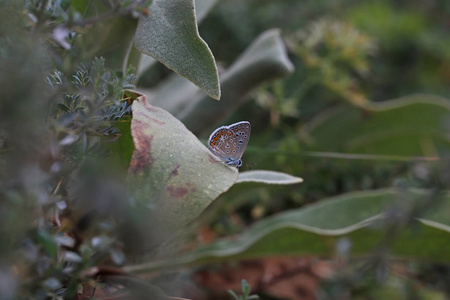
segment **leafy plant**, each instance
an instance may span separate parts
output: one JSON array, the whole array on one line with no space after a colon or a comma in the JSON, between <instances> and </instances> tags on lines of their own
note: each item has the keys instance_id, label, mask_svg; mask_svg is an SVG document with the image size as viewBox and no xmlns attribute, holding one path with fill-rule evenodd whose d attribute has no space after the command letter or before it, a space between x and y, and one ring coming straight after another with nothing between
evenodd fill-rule
<instances>
[{"instance_id":1,"label":"leafy plant","mask_svg":"<svg viewBox=\"0 0 450 300\"><path fill-rule=\"evenodd\" d=\"M6 299L71 299L113 297L168 299L167 294L197 299L176 285L185 278L196 279L201 266L212 279L211 267L214 263L219 274L230 261L237 265L246 260L265 262L269 257L304 256L332 259L323 270L313 270L300 264L292 272L315 277L309 291L323 298L403 296L418 288L423 299L445 298L445 275L440 280L432 279L450 258L445 251L450 221L448 217L448 112L447 98L423 94L407 95L401 99L387 100L390 89L375 93L380 84L373 79L392 67L383 59L404 48L387 35L379 39L376 29L382 14L390 18L383 26L392 27L406 40L421 36L413 45L424 52L440 32L428 39L424 31L432 29L430 15L442 16L443 12L429 10L421 18L409 10L401 15L400 22L392 22L395 8L386 2L349 5L347 19L330 12L323 4L295 4L302 16L270 23L290 26L288 30L261 27L261 20L276 20L279 11L294 10L285 2L267 4L251 0L239 5L252 11L228 28L231 38L218 41L221 25L237 20L242 13L234 3L221 2L208 20L200 37L198 24L211 9L215 1L141 1L57 1L5 1L0 8L0 77L2 97L0 108L0 289ZM204 146L203 140L215 127L241 119L251 120L253 133L244 160L256 162L256 170L246 171L226 166ZM277 293L259 272L250 282L259 294L295 298L301 289L294 280L290 294ZM159 70L158 61L176 73L148 86L146 76ZM421 66L447 60L444 42L430 59L420 51ZM242 295L229 291L233 299L257 299L246 280L241 281ZM442 81L448 64L443 63L435 83L441 91L447 91ZM222 298L229 286L222 285L219 297L210 291L212 298ZM285 271L280 264L275 275L266 270L273 279ZM364 18L375 6L377 18ZM220 56L224 49L231 52L241 47L234 55ZM291 52L288 57L282 32Z\"/></svg>"},{"instance_id":2,"label":"leafy plant","mask_svg":"<svg viewBox=\"0 0 450 300\"><path fill-rule=\"evenodd\" d=\"M228 292L232 295L235 300L244 300L259 299L259 296L255 295L250 295L251 288L250 286L245 279L243 279L241 284L242 292L242 296L239 296L231 290L228 290Z\"/></svg>"}]
</instances>

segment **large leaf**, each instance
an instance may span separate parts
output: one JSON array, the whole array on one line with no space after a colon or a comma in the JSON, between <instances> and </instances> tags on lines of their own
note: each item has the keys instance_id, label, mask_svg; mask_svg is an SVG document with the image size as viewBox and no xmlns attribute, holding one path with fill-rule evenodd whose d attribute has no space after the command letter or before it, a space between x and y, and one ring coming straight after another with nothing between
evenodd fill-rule
<instances>
[{"instance_id":1,"label":"large leaf","mask_svg":"<svg viewBox=\"0 0 450 300\"><path fill-rule=\"evenodd\" d=\"M426 259L434 261L450 261L450 252L443 250L448 248L448 242L450 238L450 195L446 194L438 198L430 197L429 193L422 191L411 191L407 193L401 193L387 189L368 192L351 193L325 200L305 208L285 212L263 220L257 223L241 235L232 239L224 239L177 257L134 266L127 267L128 271L139 272L161 268L185 265L226 261L233 259L255 258L265 256L294 255L331 255L335 253L339 241L344 237L350 242L349 255L369 254L386 236L385 224L395 222L395 218L410 210L417 205L422 205L429 200L431 208L411 225L399 231L389 250L392 254L398 257L418 259Z\"/></svg>"},{"instance_id":2,"label":"large leaf","mask_svg":"<svg viewBox=\"0 0 450 300\"><path fill-rule=\"evenodd\" d=\"M221 162L179 121L163 109L152 106L146 101L145 96L140 96L132 105L133 118L131 124L131 129L135 150L132 157L129 169L131 189L142 203L148 206L154 207L158 225L172 229L179 229L194 219L216 198L231 187L238 178L238 169L227 166Z\"/></svg>"},{"instance_id":3,"label":"large leaf","mask_svg":"<svg viewBox=\"0 0 450 300\"><path fill-rule=\"evenodd\" d=\"M195 3L195 12L197 23L200 24L201 22L206 16L215 4L216 4L217 0L196 0ZM146 55L142 55L137 70L138 75L140 75L144 73L150 67L157 61L150 56Z\"/></svg>"},{"instance_id":4,"label":"large leaf","mask_svg":"<svg viewBox=\"0 0 450 300\"><path fill-rule=\"evenodd\" d=\"M193 0L174 0L170 1L160 0L154 0L149 9L150 12L148 16L142 16L139 21L135 37L135 44L137 49L146 54L151 56L165 65L177 73L191 81L213 98L220 99L220 89L218 75L213 55L207 45L199 35L196 20Z\"/></svg>"},{"instance_id":5,"label":"large leaf","mask_svg":"<svg viewBox=\"0 0 450 300\"><path fill-rule=\"evenodd\" d=\"M372 104L364 111L358 108L345 106L325 112L304 127L304 134L311 148L310 149L322 151L333 151L349 153L385 155L420 156L433 156L450 152L450 140L449 136L450 128L450 100L428 95L412 95L401 99Z\"/></svg>"}]
</instances>

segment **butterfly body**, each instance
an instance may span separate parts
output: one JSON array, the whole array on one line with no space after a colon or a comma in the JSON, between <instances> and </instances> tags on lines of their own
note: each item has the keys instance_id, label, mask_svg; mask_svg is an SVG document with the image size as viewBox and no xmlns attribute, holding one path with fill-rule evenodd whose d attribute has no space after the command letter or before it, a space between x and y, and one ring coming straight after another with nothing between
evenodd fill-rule
<instances>
[{"instance_id":1,"label":"butterfly body","mask_svg":"<svg viewBox=\"0 0 450 300\"><path fill-rule=\"evenodd\" d=\"M243 164L241 158L247 147L250 135L251 129L250 123L246 121L241 121L228 126L224 126L220 127L213 132L209 138L208 143L208 147L212 153L217 156L229 166L239 167Z\"/></svg>"}]
</instances>

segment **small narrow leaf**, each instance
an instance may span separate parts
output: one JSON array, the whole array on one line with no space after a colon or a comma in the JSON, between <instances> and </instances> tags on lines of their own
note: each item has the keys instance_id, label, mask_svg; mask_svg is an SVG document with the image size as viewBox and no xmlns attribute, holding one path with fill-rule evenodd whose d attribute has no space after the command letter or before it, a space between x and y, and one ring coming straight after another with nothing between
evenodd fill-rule
<instances>
[{"instance_id":1,"label":"small narrow leaf","mask_svg":"<svg viewBox=\"0 0 450 300\"><path fill-rule=\"evenodd\" d=\"M69 262L79 263L83 261L82 257L79 254L72 251L65 251L63 254L63 259Z\"/></svg>"},{"instance_id":2,"label":"small narrow leaf","mask_svg":"<svg viewBox=\"0 0 450 300\"><path fill-rule=\"evenodd\" d=\"M285 173L272 171L258 170L254 170L256 171L251 171L241 172L238 179L236 183L247 182L254 182L272 184L295 184L303 182L303 178L296 177Z\"/></svg>"},{"instance_id":3,"label":"small narrow leaf","mask_svg":"<svg viewBox=\"0 0 450 300\"><path fill-rule=\"evenodd\" d=\"M73 247L75 245L75 241L72 237L66 236L55 236L55 241L60 245L68 247Z\"/></svg>"}]
</instances>

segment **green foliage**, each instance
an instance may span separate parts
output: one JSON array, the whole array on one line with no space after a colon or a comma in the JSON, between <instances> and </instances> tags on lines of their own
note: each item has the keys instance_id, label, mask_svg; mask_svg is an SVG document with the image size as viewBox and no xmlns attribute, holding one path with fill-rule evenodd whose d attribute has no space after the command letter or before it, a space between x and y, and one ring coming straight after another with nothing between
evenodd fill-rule
<instances>
[{"instance_id":1,"label":"green foliage","mask_svg":"<svg viewBox=\"0 0 450 300\"><path fill-rule=\"evenodd\" d=\"M349 15L355 24L359 25L362 29L376 36L380 39L384 39L380 42L388 47L403 47L404 40L411 40L426 33L426 30L429 25L425 15L414 9L400 10L396 9L394 5L388 1L367 1L369 2L354 7L349 11ZM368 18L366 17L369 12L373 18Z\"/></svg>"},{"instance_id":2,"label":"green foliage","mask_svg":"<svg viewBox=\"0 0 450 300\"><path fill-rule=\"evenodd\" d=\"M259 299L259 296L257 295L250 295L251 288L250 286L245 279L243 279L241 284L242 292L242 296L239 296L231 290L228 290L228 292L232 295L235 300L244 300Z\"/></svg>"},{"instance_id":3,"label":"green foliage","mask_svg":"<svg viewBox=\"0 0 450 300\"><path fill-rule=\"evenodd\" d=\"M310 69L309 73L320 84L324 87L329 89L344 99L351 102L355 105L361 106L367 101L363 93L358 88L357 77L366 77L369 73L369 63L368 58L375 53L376 45L371 37L359 31L349 23L323 19L314 22L308 26L307 30L301 30L295 33L289 38L291 50L303 60L306 66Z\"/></svg>"},{"instance_id":4,"label":"green foliage","mask_svg":"<svg viewBox=\"0 0 450 300\"><path fill-rule=\"evenodd\" d=\"M450 209L450 198L449 194L435 195L431 191L411 190L403 192L394 190L378 190L365 192L343 194L338 197L323 199L319 203L300 209L290 210L262 220L233 240L221 240L190 252L185 255L180 255L144 265L127 267L136 272L144 272L149 270L175 266L223 262L235 259L254 258L268 256L293 255L331 255L336 254L354 257L368 253L378 245L383 245L392 255L405 258L413 256L418 259L446 262L450 261L450 256L434 245L442 243L449 231L450 219L445 212ZM395 234L395 239L390 238L390 234Z\"/></svg>"},{"instance_id":5,"label":"green foliage","mask_svg":"<svg viewBox=\"0 0 450 300\"><path fill-rule=\"evenodd\" d=\"M13 27L0 26L10 34L15 32L21 37L14 40L7 38L2 45L0 61L2 68L1 77L4 84L1 91L8 95L1 103L0 134L2 138L0 163L2 167L0 197L1 231L2 277L12 265L21 278L15 276L7 277L11 284L2 288L2 296L35 299L49 297L75 297L79 289L79 279L83 271L106 260L119 265L124 263L123 245L117 238L117 224L102 214L91 227L91 218L85 215L90 209L78 200L86 197L75 196L84 181L95 181L89 176L79 176L81 163L92 156L105 156L97 138L119 133L109 122L130 113L130 104L122 99L123 89L132 87L132 82L135 78L130 71L124 75L107 70L104 58L96 58L91 62L69 67L74 71L61 71L53 60L56 56L51 47L45 47L41 40L30 43L33 33L23 32L21 26ZM87 225L91 230L83 237L87 239L80 243L79 234ZM101 178L103 183L113 179L102 173ZM40 16L54 21L54 14ZM38 7L43 2L29 3ZM18 17L12 13L11 23ZM8 78L15 84L8 84Z\"/></svg>"},{"instance_id":6,"label":"green foliage","mask_svg":"<svg viewBox=\"0 0 450 300\"><path fill-rule=\"evenodd\" d=\"M142 52L153 57L182 76L191 81L213 98L219 100L221 95L220 91L219 80L214 58L208 46L198 34L193 0L184 0L171 3L166 1L154 0L152 5L148 8L155 14L152 16L142 17L138 25L135 38L136 48Z\"/></svg>"},{"instance_id":7,"label":"green foliage","mask_svg":"<svg viewBox=\"0 0 450 300\"><path fill-rule=\"evenodd\" d=\"M306 124L303 134L307 137L311 149L326 151L332 151L352 153L356 154L360 153L376 155L407 156L423 156L446 155L449 150L449 141L446 133L448 129L445 124L449 113L448 99L424 95L412 95L400 99L396 99L377 104L367 105L367 113L372 115L367 117L359 110L354 108L342 107L327 110L313 120ZM416 120L414 116L420 115L420 121Z\"/></svg>"},{"instance_id":8,"label":"green foliage","mask_svg":"<svg viewBox=\"0 0 450 300\"><path fill-rule=\"evenodd\" d=\"M443 29L446 21L444 15L449 12L448 5L442 2L433 7L422 7L417 2L413 5L397 7L392 1L368 1L353 7L346 12L346 18L367 33L377 38L381 55L376 58L381 64L373 64L373 72L372 81L379 84L374 85L384 98L391 98L414 92L427 92L444 96L448 95L448 90L445 86L446 78L439 70L440 66L448 64L449 60L450 42L447 37L447 33ZM384 94L383 90L393 91L388 95ZM365 17L370 13L371 18Z\"/></svg>"},{"instance_id":9,"label":"green foliage","mask_svg":"<svg viewBox=\"0 0 450 300\"><path fill-rule=\"evenodd\" d=\"M2 181L2 197L5 201L2 211L9 208L18 215L10 217L13 225L20 216L20 211L28 206L39 207L41 212L35 216L37 224L36 229L25 232L17 232L18 236L9 236L7 232L2 230L10 244L19 245L25 260L15 262L19 272L34 274L22 290L21 296L33 298L38 294L51 297L73 297L78 291L78 279L82 271L105 260L110 260L119 265L123 263L122 243L117 240L116 224L103 217L101 223L91 227L87 242L79 244L76 240L81 223L68 225L63 231L61 223L69 221L69 209L76 209L79 204L73 198L77 193L78 184L85 180L92 180L92 178L80 176L80 163L93 156L103 156L102 144L95 140L100 136L118 135L119 131L109 123L130 114L130 104L123 97L123 89L130 87L135 77L130 72L123 77L106 69L104 59L97 58L90 64L82 64L77 68L72 76L66 76L60 71L55 69L46 79L47 87L43 81L39 84L47 89L41 97L49 101L46 118L48 123L40 125L46 129L38 136L48 142L39 151L38 160L17 161L11 153L23 151L20 144L16 143L10 135L5 136L4 152L1 162L5 169L2 177L22 168L29 169L33 175L28 179L16 178L12 181ZM4 130L11 124L22 121L30 112L25 112L12 118L5 117ZM20 187L15 186L14 180L29 180L31 185ZM71 222L88 222L90 218L86 215L78 221L75 217ZM55 223L50 222L52 214Z\"/></svg>"},{"instance_id":10,"label":"green foliage","mask_svg":"<svg viewBox=\"0 0 450 300\"><path fill-rule=\"evenodd\" d=\"M270 1L220 2L199 0L161 1L123 0L101 1L69 0L3 1L0 5L0 260L1 299L70 299L94 297L167 298L164 293L195 299L178 290L173 277L186 278L176 268L182 267L193 281L197 266L221 271L219 263L230 264L247 258L263 262L267 256L308 256L332 261L328 276L316 276L315 294L320 299L446 299L450 293L448 260L449 221L448 217L449 93L450 42L446 30L449 8L448 3L412 1ZM193 133L206 138L213 128L241 119L252 122L252 138L243 160L257 170L247 171L232 169L217 161ZM241 281L241 293L229 292L234 299L257 299L246 280ZM170 76L142 53L149 54L185 78ZM217 239L204 244L197 228L207 228ZM132 274L159 270L144 280ZM256 285L258 295L264 293L264 280Z\"/></svg>"},{"instance_id":11,"label":"green foliage","mask_svg":"<svg viewBox=\"0 0 450 300\"><path fill-rule=\"evenodd\" d=\"M73 135L81 132L84 128L89 127L89 130L93 130L102 135L110 135L119 134L119 129L113 126L108 122L120 120L131 113L131 106L129 100L124 98L124 89L133 88L132 82L136 79L135 75L130 70L123 76L105 69L105 62L104 58L95 58L91 64L87 65L81 64L75 71L71 78L66 78L61 71L55 70L47 77L47 81L50 86L62 95L62 99L57 104L54 114L57 124L61 125L66 124L67 128L66 131Z\"/></svg>"}]
</instances>

